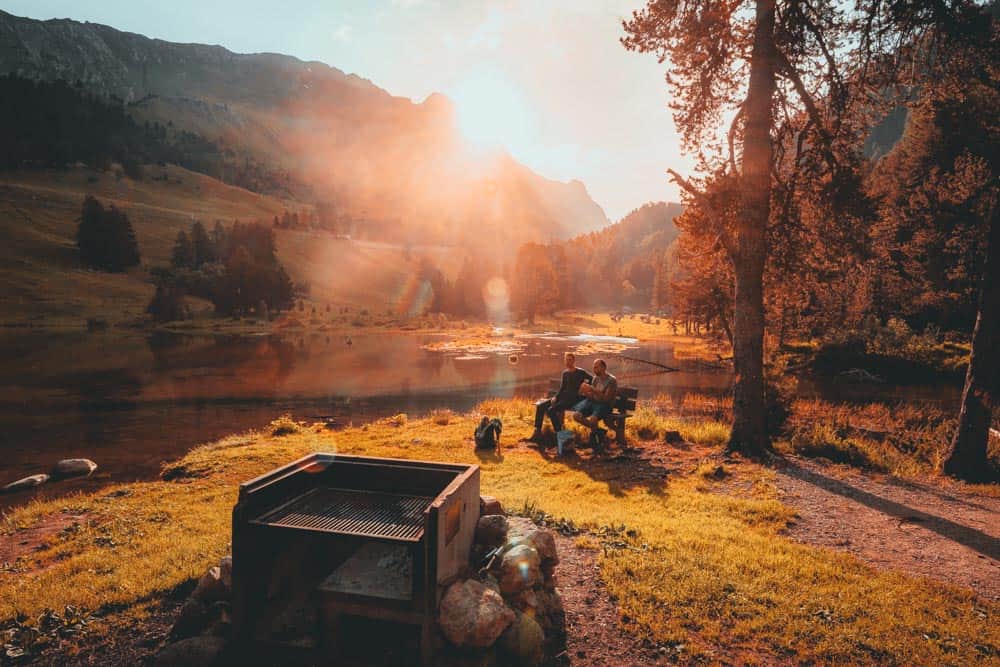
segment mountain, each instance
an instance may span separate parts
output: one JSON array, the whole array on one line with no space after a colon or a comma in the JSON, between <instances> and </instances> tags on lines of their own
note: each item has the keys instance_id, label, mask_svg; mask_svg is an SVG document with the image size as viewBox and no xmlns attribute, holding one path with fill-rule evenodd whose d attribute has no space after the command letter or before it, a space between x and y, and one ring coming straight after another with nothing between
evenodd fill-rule
<instances>
[{"instance_id":1,"label":"mountain","mask_svg":"<svg viewBox=\"0 0 1000 667\"><path fill-rule=\"evenodd\" d=\"M523 241L563 239L605 227L609 221L578 180L565 183L545 179L505 154L480 155L468 149L457 131L452 104L438 93L419 103L389 93L365 79L318 62L306 62L281 54L236 54L220 46L174 43L116 30L107 26L64 19L41 21L18 17L0 11L0 74L13 73L31 79L79 81L87 91L123 100L134 119L169 125L215 141L240 158L259 162L292 174L293 192L274 193L327 204L323 210L349 225L354 236L410 243L450 243L511 248Z\"/></svg>"}]
</instances>

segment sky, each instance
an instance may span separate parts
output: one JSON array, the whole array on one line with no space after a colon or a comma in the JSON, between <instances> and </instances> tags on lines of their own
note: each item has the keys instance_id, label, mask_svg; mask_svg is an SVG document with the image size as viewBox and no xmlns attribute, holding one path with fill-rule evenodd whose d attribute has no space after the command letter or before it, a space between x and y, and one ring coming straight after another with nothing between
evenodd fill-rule
<instances>
[{"instance_id":1,"label":"sky","mask_svg":"<svg viewBox=\"0 0 1000 667\"><path fill-rule=\"evenodd\" d=\"M514 157L545 177L562 181L580 179L613 222L647 201L678 201L677 187L664 175L667 167L688 174L694 161L682 155L669 110L664 68L653 55L628 52L620 45L621 21L643 5L643 0L380 0L348 2L337 0L172 0L158 4L125 0L0 0L0 8L12 14L40 19L65 18L102 23L123 30L171 41L218 44L238 53L274 52L322 62L368 79L393 94L419 101L438 91L454 100L461 130L476 144L505 147Z\"/></svg>"}]
</instances>

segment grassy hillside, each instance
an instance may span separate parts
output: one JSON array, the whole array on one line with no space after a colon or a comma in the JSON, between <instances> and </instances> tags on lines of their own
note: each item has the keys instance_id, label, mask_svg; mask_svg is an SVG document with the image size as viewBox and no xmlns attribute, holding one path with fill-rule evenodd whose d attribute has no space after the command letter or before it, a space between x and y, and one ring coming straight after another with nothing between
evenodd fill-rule
<instances>
[{"instance_id":1,"label":"grassy hillside","mask_svg":"<svg viewBox=\"0 0 1000 667\"><path fill-rule=\"evenodd\" d=\"M86 318L99 317L114 323L131 321L142 314L154 290L145 268L168 263L176 234L197 219L211 226L217 218L223 222L269 220L286 210L304 210L304 204L253 193L175 166L147 166L145 179L138 181L88 169L0 172L0 289L7 297L0 302L0 325L81 327ZM407 256L398 246L339 240L328 234L278 230L279 257L295 281L310 284L310 299L316 303L380 308L399 304L411 287L418 257L429 255L447 272L457 271L458 254L443 248L415 248ZM82 200L89 193L126 211L136 232L144 267L125 274L107 274L81 268L74 237Z\"/></svg>"}]
</instances>

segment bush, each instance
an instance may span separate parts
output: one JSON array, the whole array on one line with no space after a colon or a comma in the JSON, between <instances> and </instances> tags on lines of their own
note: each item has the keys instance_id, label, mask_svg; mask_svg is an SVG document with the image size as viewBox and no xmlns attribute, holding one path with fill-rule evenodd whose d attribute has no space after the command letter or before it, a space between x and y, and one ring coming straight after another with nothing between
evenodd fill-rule
<instances>
[{"instance_id":1,"label":"bush","mask_svg":"<svg viewBox=\"0 0 1000 667\"><path fill-rule=\"evenodd\" d=\"M183 289L177 287L158 285L155 293L147 309L147 313L151 315L155 322L165 322L183 320L189 318L189 313L185 303Z\"/></svg>"}]
</instances>

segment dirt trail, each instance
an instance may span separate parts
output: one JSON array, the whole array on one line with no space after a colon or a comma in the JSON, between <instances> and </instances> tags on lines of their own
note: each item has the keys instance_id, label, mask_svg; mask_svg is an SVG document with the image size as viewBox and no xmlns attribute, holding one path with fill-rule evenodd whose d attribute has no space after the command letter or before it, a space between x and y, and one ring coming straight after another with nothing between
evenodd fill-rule
<instances>
[{"instance_id":1,"label":"dirt trail","mask_svg":"<svg viewBox=\"0 0 1000 667\"><path fill-rule=\"evenodd\" d=\"M885 475L874 475L843 466L792 457L778 469L775 482L783 494L782 501L799 511L799 518L789 529L789 535L798 541L849 552L878 568L899 570L970 588L984 597L1000 601L1000 498L969 493L961 484L946 479L902 480Z\"/></svg>"}]
</instances>

